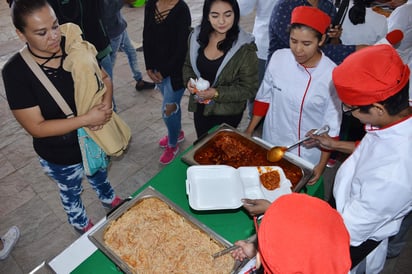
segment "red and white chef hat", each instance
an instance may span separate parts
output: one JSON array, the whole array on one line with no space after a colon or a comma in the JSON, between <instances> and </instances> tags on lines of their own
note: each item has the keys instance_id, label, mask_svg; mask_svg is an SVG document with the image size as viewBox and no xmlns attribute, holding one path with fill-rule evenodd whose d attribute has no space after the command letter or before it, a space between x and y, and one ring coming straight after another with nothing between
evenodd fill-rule
<instances>
[{"instance_id":1,"label":"red and white chef hat","mask_svg":"<svg viewBox=\"0 0 412 274\"><path fill-rule=\"evenodd\" d=\"M291 16L291 24L297 23L305 25L310 27L316 30L322 34L325 34L327 30L331 23L331 18L325 13L319 9L314 7L306 6L300 6L293 9Z\"/></svg>"},{"instance_id":2,"label":"red and white chef hat","mask_svg":"<svg viewBox=\"0 0 412 274\"><path fill-rule=\"evenodd\" d=\"M258 244L262 262L266 273L286 274L289 273L330 273L339 274L348 273L351 266L350 251L350 238L340 214L327 203L319 198L312 197L306 194L293 193L282 196L273 202L265 213L258 231Z\"/></svg>"},{"instance_id":3,"label":"red and white chef hat","mask_svg":"<svg viewBox=\"0 0 412 274\"><path fill-rule=\"evenodd\" d=\"M339 97L345 104L357 106L368 105L373 103L380 102L399 92L405 86L409 79L410 73L410 69L402 60L396 51L391 45L383 44L367 47L355 52L350 55L338 66L332 71L332 78Z\"/></svg>"}]
</instances>

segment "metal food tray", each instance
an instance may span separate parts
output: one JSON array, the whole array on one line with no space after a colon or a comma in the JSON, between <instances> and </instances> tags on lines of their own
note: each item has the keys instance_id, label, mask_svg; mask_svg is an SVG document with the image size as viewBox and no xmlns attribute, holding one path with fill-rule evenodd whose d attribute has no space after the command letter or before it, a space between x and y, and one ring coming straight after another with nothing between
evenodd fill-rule
<instances>
[{"instance_id":1,"label":"metal food tray","mask_svg":"<svg viewBox=\"0 0 412 274\"><path fill-rule=\"evenodd\" d=\"M269 151L270 147L264 143L260 142L255 139L250 137L229 125L224 123L223 123L214 131L202 137L195 141L191 150L186 153L181 157L182 161L190 165L199 165L199 164L194 157L197 151L205 145L219 133L222 132L232 132L237 134L244 138L248 141L258 145ZM313 173L313 167L308 162L297 156L286 153L283 158L292 164L300 168L302 172L302 177L300 181L294 186L293 192L299 192L307 183L311 177ZM270 165L277 165L274 163Z\"/></svg>"},{"instance_id":2,"label":"metal food tray","mask_svg":"<svg viewBox=\"0 0 412 274\"><path fill-rule=\"evenodd\" d=\"M164 202L174 211L182 216L194 226L202 231L217 242L221 244L223 248L232 246L232 244L218 234L186 212L166 197L150 186L149 186L131 200L126 202L114 211L111 215L107 217L106 221L103 223L95 230L88 235L88 238L125 273L134 273L130 267L105 244L104 239L104 234L106 229L110 224L110 223L118 218L130 208L140 201L147 198L158 198ZM235 261L235 263L231 274L235 273L246 263L244 262Z\"/></svg>"},{"instance_id":3,"label":"metal food tray","mask_svg":"<svg viewBox=\"0 0 412 274\"><path fill-rule=\"evenodd\" d=\"M30 272L29 274L56 274L56 273L51 267L47 261L43 261L43 262Z\"/></svg>"}]
</instances>

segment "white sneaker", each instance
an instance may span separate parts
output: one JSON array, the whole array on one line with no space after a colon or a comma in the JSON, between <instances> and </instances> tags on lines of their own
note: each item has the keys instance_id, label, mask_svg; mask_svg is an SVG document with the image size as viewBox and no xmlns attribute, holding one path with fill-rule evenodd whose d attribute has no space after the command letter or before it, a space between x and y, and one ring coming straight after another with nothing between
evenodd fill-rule
<instances>
[{"instance_id":1,"label":"white sneaker","mask_svg":"<svg viewBox=\"0 0 412 274\"><path fill-rule=\"evenodd\" d=\"M3 242L3 248L4 249L0 250L0 260L3 260L7 258L11 251L14 246L19 238L20 234L18 227L14 226L10 228L6 234L1 237L1 239Z\"/></svg>"}]
</instances>

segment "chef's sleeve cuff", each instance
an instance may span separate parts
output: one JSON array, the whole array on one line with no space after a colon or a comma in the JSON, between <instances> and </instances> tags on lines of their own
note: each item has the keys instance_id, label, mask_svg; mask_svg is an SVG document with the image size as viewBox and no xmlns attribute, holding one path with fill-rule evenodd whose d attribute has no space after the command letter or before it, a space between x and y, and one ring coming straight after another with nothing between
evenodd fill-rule
<instances>
[{"instance_id":1,"label":"chef's sleeve cuff","mask_svg":"<svg viewBox=\"0 0 412 274\"><path fill-rule=\"evenodd\" d=\"M260 116L265 116L267 112L269 107L269 103L256 100L254 102L253 111L253 115Z\"/></svg>"}]
</instances>

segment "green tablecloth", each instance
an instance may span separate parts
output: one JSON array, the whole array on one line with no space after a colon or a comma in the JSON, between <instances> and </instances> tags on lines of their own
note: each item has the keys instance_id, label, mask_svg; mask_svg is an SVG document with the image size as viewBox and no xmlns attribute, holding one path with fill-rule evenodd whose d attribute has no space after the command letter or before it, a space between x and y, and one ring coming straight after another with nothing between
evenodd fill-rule
<instances>
[{"instance_id":1,"label":"green tablecloth","mask_svg":"<svg viewBox=\"0 0 412 274\"><path fill-rule=\"evenodd\" d=\"M254 233L253 221L244 210L240 209L235 210L215 211L194 211L189 207L185 184L186 178L186 172L188 165L182 162L180 156L167 166L136 192L132 195L134 196L150 185L151 186L166 196L184 210L188 212L210 228L215 231L229 241L233 242L237 240L246 238ZM75 269L72 273L122 273L99 249Z\"/></svg>"},{"instance_id":2,"label":"green tablecloth","mask_svg":"<svg viewBox=\"0 0 412 274\"><path fill-rule=\"evenodd\" d=\"M181 161L181 155L170 164L163 169L142 187L133 194L133 197L149 186L151 186L163 194L180 207L230 242L234 242L240 239L245 239L254 233L253 219L242 209L218 211L195 211L190 208L186 192L186 171L189 166ZM112 261L99 250L97 250L74 270L72 273L102 274L107 273L122 273ZM310 195L319 197L323 197L323 181L312 186L308 186L306 192ZM186 152L191 149L190 147Z\"/></svg>"}]
</instances>

